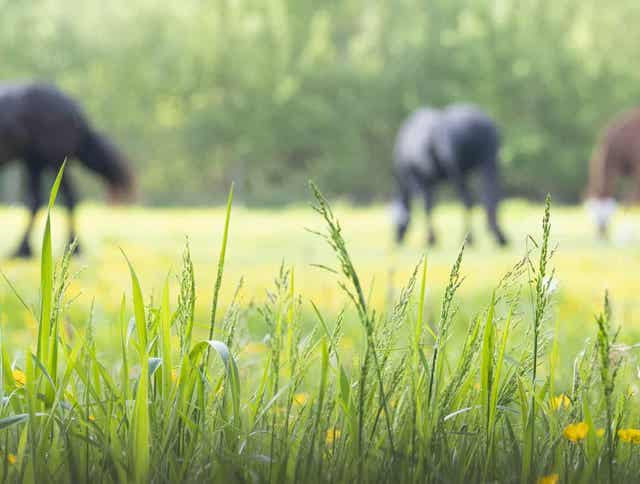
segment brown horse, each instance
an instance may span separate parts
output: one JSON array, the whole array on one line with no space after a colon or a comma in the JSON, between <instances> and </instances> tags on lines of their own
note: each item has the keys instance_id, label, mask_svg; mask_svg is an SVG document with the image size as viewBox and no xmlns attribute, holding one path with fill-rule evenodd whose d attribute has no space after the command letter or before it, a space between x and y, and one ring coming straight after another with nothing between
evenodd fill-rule
<instances>
[{"instance_id":1,"label":"brown horse","mask_svg":"<svg viewBox=\"0 0 640 484\"><path fill-rule=\"evenodd\" d=\"M595 219L599 235L605 238L611 216L615 207L616 185L618 181L628 179L631 183L631 190L627 197L631 203L640 203L640 107L616 117L604 131L590 161L590 171L587 192L588 204L591 209Z\"/></svg>"},{"instance_id":2,"label":"brown horse","mask_svg":"<svg viewBox=\"0 0 640 484\"><path fill-rule=\"evenodd\" d=\"M0 166L14 160L19 160L24 165L27 179L28 202L31 214L27 228L20 244L14 255L18 257L29 257L32 253L29 241L35 215L42 203L41 182L43 171L57 172L65 159L74 159L105 180L110 190L110 200L115 201L131 199L134 191L134 180L128 161L118 149L103 135L94 130L80 107L75 101L52 86L37 84L0 84ZM76 192L69 170L65 170L60 188L61 195L68 208L71 220L69 238L75 239L73 213L77 200Z\"/></svg>"}]
</instances>

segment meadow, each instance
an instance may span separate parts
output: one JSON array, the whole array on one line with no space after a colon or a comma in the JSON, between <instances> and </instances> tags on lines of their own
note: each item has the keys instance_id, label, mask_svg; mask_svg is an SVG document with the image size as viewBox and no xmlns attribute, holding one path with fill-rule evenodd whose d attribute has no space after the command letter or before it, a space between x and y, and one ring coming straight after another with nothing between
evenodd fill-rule
<instances>
[{"instance_id":1,"label":"meadow","mask_svg":"<svg viewBox=\"0 0 640 484\"><path fill-rule=\"evenodd\" d=\"M634 445L640 442L635 343L640 342L638 265L640 252L632 229L640 224L640 213L629 209L618 214L610 241L598 241L584 208L553 206L547 231L542 229L544 206L516 200L504 203L500 215L511 242L506 250L497 249L487 235L481 210L474 211L475 245L460 252L463 233L460 206L443 204L435 212L441 245L428 250L424 245L424 223L417 209L407 245L393 245L386 207L361 208L338 202L330 210L321 196L309 195L317 210L305 205L264 211L232 206L228 233L224 231L227 209L114 209L84 204L77 217L83 255L72 259L62 258L66 220L61 209L51 211L52 238L44 243L43 261L1 261L0 310L2 357L0 424L0 471L3 481L139 481L253 481L466 482L471 481L532 482L624 481L638 475L640 465ZM0 208L4 232L0 252L7 255L17 241L27 215L21 208ZM36 232L40 243L47 213L43 213ZM605 290L609 291L610 305L604 306Z\"/></svg>"}]
</instances>

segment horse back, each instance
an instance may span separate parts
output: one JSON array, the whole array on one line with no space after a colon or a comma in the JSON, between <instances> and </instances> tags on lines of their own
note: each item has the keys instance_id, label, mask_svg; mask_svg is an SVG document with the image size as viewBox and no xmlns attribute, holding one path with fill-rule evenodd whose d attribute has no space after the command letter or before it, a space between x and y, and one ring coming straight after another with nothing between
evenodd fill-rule
<instances>
[{"instance_id":1,"label":"horse back","mask_svg":"<svg viewBox=\"0 0 640 484\"><path fill-rule=\"evenodd\" d=\"M455 160L463 171L469 170L482 163L495 161L499 150L500 140L499 131L494 121L486 114L478 108L472 105L462 104L454 104L445 110L442 122L439 126L439 134L438 138L442 139L441 143L451 152L448 156Z\"/></svg>"},{"instance_id":2,"label":"horse back","mask_svg":"<svg viewBox=\"0 0 640 484\"><path fill-rule=\"evenodd\" d=\"M630 174L640 170L640 107L620 116L610 124L605 133L604 141L606 156L613 162L618 165L619 171L624 174Z\"/></svg>"},{"instance_id":3,"label":"horse back","mask_svg":"<svg viewBox=\"0 0 640 484\"><path fill-rule=\"evenodd\" d=\"M79 105L73 100L54 87L46 84L0 84L0 162L12 159L36 159L41 163L59 164L65 157L75 157L88 130L86 119Z\"/></svg>"},{"instance_id":4,"label":"horse back","mask_svg":"<svg viewBox=\"0 0 640 484\"><path fill-rule=\"evenodd\" d=\"M439 111L427 107L423 107L414 112L402 125L397 134L393 152L394 164L397 170L403 170L416 171L424 178L432 178L436 176L437 167L430 156L429 148L437 125L440 121Z\"/></svg>"}]
</instances>

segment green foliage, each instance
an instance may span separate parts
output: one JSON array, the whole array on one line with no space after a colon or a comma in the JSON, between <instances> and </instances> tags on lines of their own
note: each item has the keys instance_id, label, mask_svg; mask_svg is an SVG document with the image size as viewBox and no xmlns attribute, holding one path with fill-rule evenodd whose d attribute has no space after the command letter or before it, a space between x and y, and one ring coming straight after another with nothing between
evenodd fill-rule
<instances>
[{"instance_id":1,"label":"green foliage","mask_svg":"<svg viewBox=\"0 0 640 484\"><path fill-rule=\"evenodd\" d=\"M304 198L305 182L311 175L333 196L348 195L358 202L387 196L391 191L390 158L394 136L403 118L421 104L441 106L454 101L472 101L485 107L503 128L503 167L507 192L541 198L550 191L558 201L578 200L585 184L587 159L606 120L635 102L640 93L636 75L640 34L619 25L637 25L640 15L635 0L616 0L604 6L595 0L494 2L461 0L348 1L319 3L306 0L181 1L169 3L116 0L105 3L43 0L21 2L1 1L0 50L4 78L53 80L82 101L94 121L123 145L139 171L145 201L156 204L223 202L229 180L236 180L237 199L250 203L281 203Z\"/></svg>"}]
</instances>

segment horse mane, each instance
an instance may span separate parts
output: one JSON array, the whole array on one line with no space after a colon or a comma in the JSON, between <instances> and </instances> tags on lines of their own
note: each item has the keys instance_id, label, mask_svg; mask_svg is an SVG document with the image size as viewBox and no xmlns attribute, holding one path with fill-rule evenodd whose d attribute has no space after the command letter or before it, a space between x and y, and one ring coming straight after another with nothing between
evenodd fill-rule
<instances>
[{"instance_id":1,"label":"horse mane","mask_svg":"<svg viewBox=\"0 0 640 484\"><path fill-rule=\"evenodd\" d=\"M110 189L112 198L117 199L132 199L135 194L135 178L131 169L130 163L121 151L105 136L95 131L89 129L81 145L78 155L79 161L86 167L100 176L105 179Z\"/></svg>"}]
</instances>

